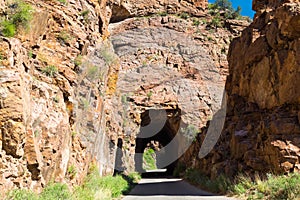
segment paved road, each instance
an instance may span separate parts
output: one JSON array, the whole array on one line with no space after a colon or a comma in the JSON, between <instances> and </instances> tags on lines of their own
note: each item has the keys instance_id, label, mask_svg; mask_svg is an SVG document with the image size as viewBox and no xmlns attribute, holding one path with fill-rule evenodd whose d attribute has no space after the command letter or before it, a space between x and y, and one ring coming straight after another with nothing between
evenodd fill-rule
<instances>
[{"instance_id":1,"label":"paved road","mask_svg":"<svg viewBox=\"0 0 300 200\"><path fill-rule=\"evenodd\" d=\"M129 195L124 197L123 200L145 200L149 199L176 200L191 200L195 199L204 200L232 200L234 199L222 196L217 196L199 189L189 184L181 179L167 178L143 178L135 188L131 191Z\"/></svg>"}]
</instances>

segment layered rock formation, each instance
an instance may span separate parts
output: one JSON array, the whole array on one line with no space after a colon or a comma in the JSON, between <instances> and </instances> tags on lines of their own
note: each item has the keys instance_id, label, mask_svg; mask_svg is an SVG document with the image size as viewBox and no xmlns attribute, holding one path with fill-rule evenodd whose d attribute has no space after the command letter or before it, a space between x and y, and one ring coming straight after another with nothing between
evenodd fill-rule
<instances>
[{"instance_id":1,"label":"layered rock formation","mask_svg":"<svg viewBox=\"0 0 300 200\"><path fill-rule=\"evenodd\" d=\"M209 29L204 21L207 17L199 18L189 17L185 19L178 16L169 15L165 16L158 16L134 18L110 25L111 39L115 52L119 56L121 65L118 77L117 90L110 107L111 112L108 117L109 125L109 130L119 132L119 136L123 141L124 154L122 159L125 170L133 170L137 153L142 153L144 149L139 147L141 139L137 139L141 133L143 119L142 115L145 110L163 111L176 113L180 119L179 123L171 124L169 128L163 128L151 134L159 134L161 138L153 137L154 142L164 143L164 135L171 135L174 141L178 140L177 145L168 156L174 158L174 162L188 148L194 137L220 107L227 73L226 53L230 39L233 33L226 29ZM168 160L165 155L161 155L161 160ZM168 167L169 161L166 165L161 167ZM161 118L164 122L169 120ZM195 24L196 19L200 24Z\"/></svg>"},{"instance_id":2,"label":"layered rock formation","mask_svg":"<svg viewBox=\"0 0 300 200\"><path fill-rule=\"evenodd\" d=\"M207 0L196 1L192 0L180 1L173 0L144 2L139 0L120 1L70 0L65 4L57 1L28 0L35 10L28 32L22 29L14 39L1 37L0 44L0 162L0 188L2 192L13 187L23 187L39 190L52 180L74 184L81 183L90 163L97 163L101 175L112 174L115 168L119 171L132 171L136 169L139 159L136 155L143 152L146 145L156 142L157 149L161 149L173 140L175 145L171 149L170 157L178 158L186 148L180 139L185 138L189 145L201 128L204 132L197 136L202 139L205 135L205 124L219 110L228 69L226 55L230 41L248 24L244 21L229 20L225 23L226 29L211 26L212 17L205 13ZM295 7L279 4L276 12L267 6L265 12L259 11L254 22L239 39L234 40L229 57L231 74L227 86L229 98L228 125L216 150L208 157L198 163L193 159L198 152L199 145L192 146L184 157L190 167L199 164L207 172L211 172L211 163L214 163L212 173L218 174L223 166L228 172L235 170L237 165L241 170L260 165L261 160L254 162L252 158L260 158L260 151L276 152L276 148L289 148L283 156L271 157L271 154L266 154L272 164L292 152L298 152L295 137L289 136L291 142L282 147L282 142L272 135L266 139L265 134L259 135L250 134L255 130L267 132L268 125L282 140L284 131L289 130L297 135L299 126L293 126L295 116L299 118L299 101L297 88L278 80L292 80L293 76L297 77L299 34L297 33L298 11L290 9ZM157 135L141 141L137 139L151 122L160 128ZM258 147L263 149L248 152L261 140L275 144L266 148L263 143ZM289 169L295 169L299 161L290 155L287 165L294 165ZM0 3L0 11L5 14L9 4L5 1ZM256 121L256 116L269 118L264 123ZM261 67L270 63L280 67L275 69ZM158 165L165 167L173 162L162 163L158 159ZM255 74L264 75L265 82L261 81ZM286 26L282 20L289 20L291 26ZM292 89L292 93L286 93L288 88ZM261 88L254 86L261 83ZM242 159L241 165L236 163ZM246 57L240 60L241 55ZM290 62L281 62L286 59Z\"/></svg>"},{"instance_id":3,"label":"layered rock formation","mask_svg":"<svg viewBox=\"0 0 300 200\"><path fill-rule=\"evenodd\" d=\"M240 172L245 173L261 173L270 172L279 173L300 171L300 122L300 75L299 71L300 61L300 6L299 1L253 1L253 8L257 11L253 23L243 31L241 36L232 41L228 55L229 65L229 76L226 83L227 101L227 116L225 126L218 144L210 154L196 164L200 170L215 177L221 173L232 175ZM205 134L201 134L198 143L194 148L198 150Z\"/></svg>"},{"instance_id":4,"label":"layered rock formation","mask_svg":"<svg viewBox=\"0 0 300 200\"><path fill-rule=\"evenodd\" d=\"M164 14L186 13L191 16L203 16L208 1L154 1L146 3L142 1L94 1L70 0L65 3L58 1L29 1L25 1L33 7L33 17L28 30L19 30L15 38L1 37L0 106L0 145L1 149L0 186L1 192L17 187L34 189L38 191L51 180L76 184L81 183L89 165L93 160L97 164L102 175L113 173L117 143L121 139L125 141L124 157L121 166L124 170L133 170L135 137L141 125L140 113L155 105L159 105L164 109L169 109L167 130L178 130L176 114L180 109L188 111L185 125L193 122L196 127L201 127L215 108L220 98L210 96L206 85L213 83L219 89L223 87L227 65L225 53L229 45L228 31L212 33L205 29L206 24L202 22L201 29L192 24L192 20L183 20L177 17L134 18L130 25L126 22L114 30L113 46L108 42L103 42L109 35L107 24L138 16L147 16L157 13ZM125 86L133 80L126 81L127 63L134 70L140 70L136 86L146 89L134 90L135 94L125 97L132 100L131 104L123 104ZM147 34L159 35L151 45L162 46L154 50L145 46L141 49L128 48L131 61L122 56L123 51L116 46L142 43ZM156 82L151 82L152 77L141 78L155 71L158 75L160 70L165 70L168 75L167 79L179 78L170 85L158 86ZM202 107L193 110L183 103L183 99L191 95L195 98L191 101ZM178 39L185 38L182 42L172 44L171 40L165 46L161 43L171 35ZM10 2L1 0L1 14L6 15ZM186 45L178 44L187 41L194 48L194 57L189 55L190 51ZM131 107L125 115L121 114L117 105ZM131 41L128 36L133 33L142 40ZM207 70L211 71L210 77L196 76ZM113 52L114 47L123 62L120 69L119 60ZM196 89L188 94L184 94L185 88ZM145 69L137 69L147 59ZM133 28L141 28L137 33L129 31ZM173 44L175 48L173 52L166 52ZM177 90L183 92L179 98L175 95ZM203 115L203 119L194 122L193 119ZM117 84L118 76L122 87L118 89ZM205 83L205 86L197 86L198 81ZM127 42L116 42L123 37ZM215 79L219 73L221 78Z\"/></svg>"},{"instance_id":5,"label":"layered rock formation","mask_svg":"<svg viewBox=\"0 0 300 200\"><path fill-rule=\"evenodd\" d=\"M7 38L1 37L0 86L0 146L1 150L0 157L0 187L2 193L16 186L29 188L38 190L51 180L66 182L77 184L81 182L86 173L90 162L96 159L107 172L111 173L114 163L109 159L110 151L108 142L103 142L101 128L105 126L104 122L100 120L103 113L102 98L100 92L105 93L107 79L98 80L98 74L101 67L103 76L107 77L108 67L99 53L101 36L99 32L100 23L95 9L97 5L87 1L69 1L65 5L55 1L28 1L32 6L34 11L32 20L28 31L19 30L19 34L14 38ZM0 10L8 10L8 2L4 2ZM105 151L98 151L97 148L106 149Z\"/></svg>"}]
</instances>

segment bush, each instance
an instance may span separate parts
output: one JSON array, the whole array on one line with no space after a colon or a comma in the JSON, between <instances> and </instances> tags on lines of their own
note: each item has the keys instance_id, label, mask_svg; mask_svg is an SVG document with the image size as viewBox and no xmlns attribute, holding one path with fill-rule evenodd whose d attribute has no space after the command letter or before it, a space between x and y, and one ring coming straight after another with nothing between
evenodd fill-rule
<instances>
[{"instance_id":1,"label":"bush","mask_svg":"<svg viewBox=\"0 0 300 200\"><path fill-rule=\"evenodd\" d=\"M83 56L82 55L78 55L74 60L74 62L75 66L79 66L82 65Z\"/></svg>"},{"instance_id":2,"label":"bush","mask_svg":"<svg viewBox=\"0 0 300 200\"><path fill-rule=\"evenodd\" d=\"M6 12L8 13L7 19L1 22L1 32L3 36L8 37L13 37L15 34L17 29L21 27L27 29L30 21L32 18L32 11L33 11L32 7L28 4L27 4L22 1L15 1L9 5L10 10Z\"/></svg>"},{"instance_id":3,"label":"bush","mask_svg":"<svg viewBox=\"0 0 300 200\"><path fill-rule=\"evenodd\" d=\"M190 17L188 13L184 12L180 14L180 18L184 19L188 19Z\"/></svg>"},{"instance_id":4,"label":"bush","mask_svg":"<svg viewBox=\"0 0 300 200\"><path fill-rule=\"evenodd\" d=\"M288 200L299 199L300 197L300 174L298 173L292 173L288 175L283 175L277 176L269 174L266 180L261 180L260 178L256 178L252 187L246 187L247 191L243 193L247 196L249 196L249 198L256 199L260 198L262 196L266 197L266 199L284 199ZM245 185L245 181L243 181L239 183Z\"/></svg>"},{"instance_id":5,"label":"bush","mask_svg":"<svg viewBox=\"0 0 300 200\"><path fill-rule=\"evenodd\" d=\"M67 4L67 1L65 0L58 0L59 2L63 4Z\"/></svg>"},{"instance_id":6,"label":"bush","mask_svg":"<svg viewBox=\"0 0 300 200\"><path fill-rule=\"evenodd\" d=\"M88 79L93 80L97 78L98 76L99 78L98 66L92 65L88 65L87 73L87 77Z\"/></svg>"},{"instance_id":7,"label":"bush","mask_svg":"<svg viewBox=\"0 0 300 200\"><path fill-rule=\"evenodd\" d=\"M101 50L101 55L107 65L111 65L115 63L117 60L117 59L113 52L112 53L112 49L108 46L110 45L104 44Z\"/></svg>"},{"instance_id":8,"label":"bush","mask_svg":"<svg viewBox=\"0 0 300 200\"><path fill-rule=\"evenodd\" d=\"M143 154L143 168L146 170L152 170L157 169L156 165L156 161L154 157L155 155L155 151L153 149L149 148L145 150Z\"/></svg>"},{"instance_id":9,"label":"bush","mask_svg":"<svg viewBox=\"0 0 300 200\"><path fill-rule=\"evenodd\" d=\"M4 20L1 24L2 28L2 35L5 37L12 37L14 36L16 32L16 28L15 24L14 24L10 21L5 20L5 22Z\"/></svg>"},{"instance_id":10,"label":"bush","mask_svg":"<svg viewBox=\"0 0 300 200\"><path fill-rule=\"evenodd\" d=\"M135 184L139 182L141 178L141 175L137 172L132 172L127 175L127 176L129 180L128 182L131 183Z\"/></svg>"},{"instance_id":11,"label":"bush","mask_svg":"<svg viewBox=\"0 0 300 200\"><path fill-rule=\"evenodd\" d=\"M50 65L42 69L42 72L46 75L50 77L54 77L58 72L58 68L56 66Z\"/></svg>"},{"instance_id":12,"label":"bush","mask_svg":"<svg viewBox=\"0 0 300 200\"><path fill-rule=\"evenodd\" d=\"M161 12L156 13L160 16L167 16L169 14L165 11Z\"/></svg>"},{"instance_id":13,"label":"bush","mask_svg":"<svg viewBox=\"0 0 300 200\"><path fill-rule=\"evenodd\" d=\"M173 176L175 177L179 177L181 174L182 173L186 170L186 168L185 164L184 164L180 162L176 165L176 166L173 172Z\"/></svg>"},{"instance_id":14,"label":"bush","mask_svg":"<svg viewBox=\"0 0 300 200\"><path fill-rule=\"evenodd\" d=\"M193 25L195 26L199 26L200 25L200 21L197 19L193 19Z\"/></svg>"},{"instance_id":15,"label":"bush","mask_svg":"<svg viewBox=\"0 0 300 200\"><path fill-rule=\"evenodd\" d=\"M58 183L50 183L42 192L40 195L39 199L44 200L66 200L71 199L71 194L66 184Z\"/></svg>"},{"instance_id":16,"label":"bush","mask_svg":"<svg viewBox=\"0 0 300 200\"><path fill-rule=\"evenodd\" d=\"M62 31L58 34L56 38L57 38L57 39L61 44L65 44L66 45L70 43L72 39L72 36L66 31L64 30Z\"/></svg>"},{"instance_id":17,"label":"bush","mask_svg":"<svg viewBox=\"0 0 300 200\"><path fill-rule=\"evenodd\" d=\"M232 8L232 3L228 0L216 0L215 3L211 4L208 5L209 12L208 13L212 15L216 15L220 13L220 11L224 11L225 12L224 15L225 19L236 19L241 18L241 13L240 15L241 9L241 8L239 5L235 11L233 7Z\"/></svg>"},{"instance_id":18,"label":"bush","mask_svg":"<svg viewBox=\"0 0 300 200\"><path fill-rule=\"evenodd\" d=\"M110 191L112 199L120 196L123 192L127 191L127 190L129 186L127 182L123 177L119 175L115 176L108 176L102 177L100 176L96 167L91 167L90 172L81 188L79 191L80 193L84 193L88 192L94 194L93 197L100 188L104 191Z\"/></svg>"},{"instance_id":19,"label":"bush","mask_svg":"<svg viewBox=\"0 0 300 200\"><path fill-rule=\"evenodd\" d=\"M252 199L280 199L291 200L300 198L300 173L291 173L287 175L280 175L276 176L274 175L268 174L266 179L262 179L257 175L253 180L249 176L243 175L239 175L234 179L230 179L223 175L218 176L216 179L212 180L198 171L193 169L186 170L185 178L194 184L198 185L207 190L213 192L218 193L235 195L239 196L243 198Z\"/></svg>"},{"instance_id":20,"label":"bush","mask_svg":"<svg viewBox=\"0 0 300 200\"><path fill-rule=\"evenodd\" d=\"M38 200L38 196L33 192L28 190L22 189L18 189L10 191L5 199L6 200Z\"/></svg>"},{"instance_id":21,"label":"bush","mask_svg":"<svg viewBox=\"0 0 300 200\"><path fill-rule=\"evenodd\" d=\"M213 18L210 23L209 25L215 28L222 27L221 22L221 20L219 16L217 15L214 17Z\"/></svg>"}]
</instances>

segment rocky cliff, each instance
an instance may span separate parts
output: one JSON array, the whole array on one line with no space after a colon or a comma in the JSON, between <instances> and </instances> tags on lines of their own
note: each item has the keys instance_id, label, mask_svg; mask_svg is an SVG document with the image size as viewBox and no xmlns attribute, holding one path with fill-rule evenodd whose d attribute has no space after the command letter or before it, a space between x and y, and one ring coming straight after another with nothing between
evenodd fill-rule
<instances>
[{"instance_id":1,"label":"rocky cliff","mask_svg":"<svg viewBox=\"0 0 300 200\"><path fill-rule=\"evenodd\" d=\"M300 171L300 86L300 75L299 71L300 61L300 6L299 1L259 1L253 0L253 7L256 12L254 21L243 31L241 36L233 40L230 46L228 57L229 65L229 75L226 83L227 101L227 113L225 126L218 144L208 156L200 160L196 165L200 170L214 177L222 173L233 175L240 172L245 173L261 173L270 172L279 173ZM199 150L200 145L204 138L205 133L199 135L198 148L196 144L194 149Z\"/></svg>"},{"instance_id":2,"label":"rocky cliff","mask_svg":"<svg viewBox=\"0 0 300 200\"><path fill-rule=\"evenodd\" d=\"M229 30L210 25L212 17L206 14L207 1L153 1L145 3L144 1L108 1L78 0L58 1L52 0L44 1L40 0L36 1L27 0L32 18L27 28L18 26L14 37L3 37L5 30L1 29L0 48L0 184L1 193L16 187L39 190L52 180L76 185L81 183L91 162L97 164L101 175L112 174L115 168L119 171L133 171L139 159L136 155L143 152L144 148L154 140L159 142L158 148L166 146L175 136L179 132L191 140L218 108L221 100L220 92L224 87L227 70L226 52L233 34L238 34L237 30L244 27L228 21ZM165 119L158 136L142 141L137 140L137 135L142 133L143 127L149 125L149 111L154 125ZM18 2L0 1L1 20L9 19L21 6ZM183 153L174 148L176 157ZM182 145L177 137L175 145Z\"/></svg>"},{"instance_id":3,"label":"rocky cliff","mask_svg":"<svg viewBox=\"0 0 300 200\"><path fill-rule=\"evenodd\" d=\"M109 68L115 68L112 64L108 65L100 54L101 50L110 51L101 41L102 35L98 32L103 23L99 19L99 3L90 1L69 1L65 4L55 1L26 1L32 8L32 19L27 30L19 30L14 38L1 37L0 42L1 64L0 77L0 128L0 136L1 158L0 187L3 192L16 186L21 188L25 187L38 190L51 180L79 184L86 174L89 163L95 160L102 167L104 172L111 173L113 166L110 159L111 152L101 126L104 127L105 122L101 120L103 115L103 98L101 93L105 93ZM6 16L13 7L9 2L4 1L1 8L2 14ZM101 73L105 78L99 79ZM99 152L99 148L104 150Z\"/></svg>"},{"instance_id":4,"label":"rocky cliff","mask_svg":"<svg viewBox=\"0 0 300 200\"><path fill-rule=\"evenodd\" d=\"M207 1L175 0L146 2L137 0L122 1L70 0L65 1L47 0L27 1L32 7L29 28L18 29L15 37L0 37L0 186L1 192L16 187L39 190L52 180L76 185L81 183L90 163L95 163L102 175L123 171L142 170L141 155L146 147L155 148L158 166L172 170L176 164L176 159L183 154L180 160L188 167L196 167L213 177L223 173L230 175L240 172L286 172L299 170L300 122L299 105L299 1L253 1L253 7L257 12L250 27L245 20L227 20L223 22L224 13L214 16L207 13ZM208 125L217 117L221 107L222 96L227 74L226 90L227 100L227 113L225 126L220 139L210 154L202 159L198 159L198 153L206 135ZM3 0L0 4L1 17L6 18L19 6Z\"/></svg>"}]
</instances>

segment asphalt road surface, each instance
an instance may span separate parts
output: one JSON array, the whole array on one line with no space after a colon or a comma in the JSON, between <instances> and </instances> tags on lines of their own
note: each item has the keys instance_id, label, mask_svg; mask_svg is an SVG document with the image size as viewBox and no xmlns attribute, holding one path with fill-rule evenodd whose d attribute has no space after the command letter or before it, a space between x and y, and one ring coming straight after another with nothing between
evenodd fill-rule
<instances>
[{"instance_id":1,"label":"asphalt road surface","mask_svg":"<svg viewBox=\"0 0 300 200\"><path fill-rule=\"evenodd\" d=\"M233 200L233 198L223 197L225 196L219 196L206 192L195 187L186 182L181 179L169 178L143 178L135 188L131 191L129 195L124 197L123 200L145 200L149 199L176 200L191 200L195 199L204 200Z\"/></svg>"}]
</instances>

